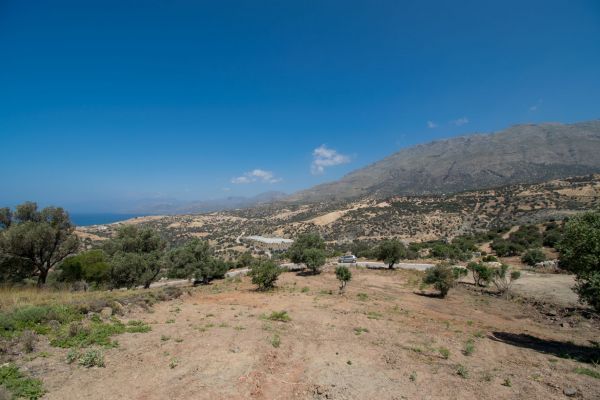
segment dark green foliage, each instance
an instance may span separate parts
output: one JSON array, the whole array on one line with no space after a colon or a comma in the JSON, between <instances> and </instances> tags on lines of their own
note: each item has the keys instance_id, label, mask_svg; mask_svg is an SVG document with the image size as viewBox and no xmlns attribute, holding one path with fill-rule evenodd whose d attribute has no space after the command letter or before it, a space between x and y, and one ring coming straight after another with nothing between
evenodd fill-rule
<instances>
[{"instance_id":1,"label":"dark green foliage","mask_svg":"<svg viewBox=\"0 0 600 400\"><path fill-rule=\"evenodd\" d=\"M600 312L600 211L593 211L580 214L572 218L565 224L563 236L557 247L560 252L560 267L572 272L576 275L577 283L576 290L579 294L580 300L586 302L596 310Z\"/></svg>"},{"instance_id":2,"label":"dark green foliage","mask_svg":"<svg viewBox=\"0 0 600 400\"><path fill-rule=\"evenodd\" d=\"M562 237L562 233L563 231L562 227L555 222L550 222L545 225L546 230L543 233L543 245L547 247L556 247L556 246Z\"/></svg>"},{"instance_id":3,"label":"dark green foliage","mask_svg":"<svg viewBox=\"0 0 600 400\"><path fill-rule=\"evenodd\" d=\"M377 252L377 259L386 263L390 269L394 267L392 266L401 259L406 257L407 253L406 248L403 243L397 240L386 240L381 243L378 247Z\"/></svg>"},{"instance_id":4,"label":"dark green foliage","mask_svg":"<svg viewBox=\"0 0 600 400\"><path fill-rule=\"evenodd\" d=\"M258 285L259 290L267 290L273 288L278 278L282 271L275 263L269 260L265 260L254 264L251 268L249 274L252 279L252 283Z\"/></svg>"},{"instance_id":5,"label":"dark green foliage","mask_svg":"<svg viewBox=\"0 0 600 400\"><path fill-rule=\"evenodd\" d=\"M325 251L317 248L311 248L304 250L303 257L304 262L307 267L315 274L319 272L320 267L325 264L326 260Z\"/></svg>"},{"instance_id":6,"label":"dark green foliage","mask_svg":"<svg viewBox=\"0 0 600 400\"><path fill-rule=\"evenodd\" d=\"M530 249L523 253L521 257L521 261L526 264L532 266L536 265L535 264L546 260L546 257L544 253L541 249Z\"/></svg>"},{"instance_id":7,"label":"dark green foliage","mask_svg":"<svg viewBox=\"0 0 600 400\"><path fill-rule=\"evenodd\" d=\"M8 313L0 313L0 335L7 336L11 336L16 332L27 330L31 330L38 333L48 333L50 329L47 324L50 321L57 321L62 324L68 323L79 319L83 316L76 311L76 308L58 305L51 306L28 306L20 308Z\"/></svg>"},{"instance_id":8,"label":"dark green foliage","mask_svg":"<svg viewBox=\"0 0 600 400\"><path fill-rule=\"evenodd\" d=\"M61 329L54 338L50 341L51 345L58 347L67 348L73 347L78 348L87 347L93 345L109 347L113 347L117 344L111 340L111 336L123 333L144 333L151 330L150 326L142 323L135 323L132 325L128 324L126 325L117 320L110 322L105 322L98 318L91 320L89 324L83 324L78 321L72 322L67 325L63 325Z\"/></svg>"},{"instance_id":9,"label":"dark green foliage","mask_svg":"<svg viewBox=\"0 0 600 400\"><path fill-rule=\"evenodd\" d=\"M2 269L1 277L13 281L37 274L39 286L45 284L49 270L66 258L77 251L79 244L77 237L74 233L74 226L71 222L68 214L61 208L47 207L39 211L36 203L27 202L17 206L15 213L2 209L0 220L1 227L0 234L0 262Z\"/></svg>"},{"instance_id":10,"label":"dark green foliage","mask_svg":"<svg viewBox=\"0 0 600 400\"><path fill-rule=\"evenodd\" d=\"M129 225L119 228L116 237L112 238L105 243L103 248L108 256L108 262L110 266L110 282L113 287L126 287L130 288L137 285L141 285L148 288L158 275L161 269L161 259L166 245L164 240L160 237L156 231L149 229L140 229L135 226Z\"/></svg>"},{"instance_id":11,"label":"dark green foliage","mask_svg":"<svg viewBox=\"0 0 600 400\"><path fill-rule=\"evenodd\" d=\"M524 247L518 244L508 240L500 238L498 238L491 243L491 247L496 253L500 257L506 257L518 255L524 250Z\"/></svg>"},{"instance_id":12,"label":"dark green foliage","mask_svg":"<svg viewBox=\"0 0 600 400\"><path fill-rule=\"evenodd\" d=\"M164 258L164 262L168 270L168 276L172 278L193 278L198 282L207 283L214 279L223 278L230 266L222 260L217 259L212 255L212 251L207 241L203 241L196 238L187 242L183 245L168 252Z\"/></svg>"},{"instance_id":13,"label":"dark green foliage","mask_svg":"<svg viewBox=\"0 0 600 400\"><path fill-rule=\"evenodd\" d=\"M467 264L467 269L472 272L474 280L475 286L487 286L489 283L492 276L492 269L488 267L482 263L471 262Z\"/></svg>"},{"instance_id":14,"label":"dark green foliage","mask_svg":"<svg viewBox=\"0 0 600 400\"><path fill-rule=\"evenodd\" d=\"M5 387L8 391L12 393L14 399L22 399L35 400L41 398L45 392L43 388L41 380L27 377L21 373L16 365L12 364L5 364L0 367L0 386Z\"/></svg>"},{"instance_id":15,"label":"dark green foliage","mask_svg":"<svg viewBox=\"0 0 600 400\"><path fill-rule=\"evenodd\" d=\"M293 244L288 251L288 254L292 262L300 264L304 264L315 273L318 272L320 266L322 266L325 262L325 244L321 236L315 233L307 233L298 236Z\"/></svg>"},{"instance_id":16,"label":"dark green foliage","mask_svg":"<svg viewBox=\"0 0 600 400\"><path fill-rule=\"evenodd\" d=\"M498 256L502 257L506 257L520 255L525 249L541 247L543 242L542 239L542 235L536 225L525 225L520 227L517 231L511 233L507 239L497 238L491 244L491 246Z\"/></svg>"},{"instance_id":17,"label":"dark green foliage","mask_svg":"<svg viewBox=\"0 0 600 400\"><path fill-rule=\"evenodd\" d=\"M59 272L58 281L69 282L84 281L98 285L108 281L110 268L108 264L105 260L104 253L100 250L90 250L65 259L58 267Z\"/></svg>"},{"instance_id":18,"label":"dark green foliage","mask_svg":"<svg viewBox=\"0 0 600 400\"><path fill-rule=\"evenodd\" d=\"M344 266L337 266L335 271L336 275L336 277L340 282L340 286L339 290L341 294L347 284L351 279L352 278L352 274L348 267Z\"/></svg>"},{"instance_id":19,"label":"dark green foliage","mask_svg":"<svg viewBox=\"0 0 600 400\"><path fill-rule=\"evenodd\" d=\"M250 252L245 252L240 255L236 261L236 267L239 268L243 268L250 267L256 260L252 255Z\"/></svg>"},{"instance_id":20,"label":"dark green foliage","mask_svg":"<svg viewBox=\"0 0 600 400\"><path fill-rule=\"evenodd\" d=\"M498 258L495 256L491 255L487 255L483 257L482 258L482 262L498 262Z\"/></svg>"},{"instance_id":21,"label":"dark green foliage","mask_svg":"<svg viewBox=\"0 0 600 400\"><path fill-rule=\"evenodd\" d=\"M452 269L449 265L444 263L441 263L427 270L425 277L423 279L423 283L434 286L434 288L440 292L440 297L445 298L449 290L453 285L454 281L454 277Z\"/></svg>"}]
</instances>

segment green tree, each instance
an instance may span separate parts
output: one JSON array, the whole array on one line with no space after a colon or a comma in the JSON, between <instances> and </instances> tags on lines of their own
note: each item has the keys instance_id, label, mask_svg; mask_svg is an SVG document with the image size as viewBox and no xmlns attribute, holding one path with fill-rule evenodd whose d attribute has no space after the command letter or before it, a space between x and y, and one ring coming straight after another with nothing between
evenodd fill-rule
<instances>
[{"instance_id":1,"label":"green tree","mask_svg":"<svg viewBox=\"0 0 600 400\"><path fill-rule=\"evenodd\" d=\"M246 268L251 266L256 260L252 255L250 252L244 252L237 258L236 262L236 266L239 268Z\"/></svg>"},{"instance_id":2,"label":"green tree","mask_svg":"<svg viewBox=\"0 0 600 400\"><path fill-rule=\"evenodd\" d=\"M93 283L99 285L107 281L109 277L110 267L105 260L104 254L101 250L97 249L83 252L77 255L65 259L57 268L60 273L58 279L59 281L68 282L74 282L83 280L89 283Z\"/></svg>"},{"instance_id":3,"label":"green tree","mask_svg":"<svg viewBox=\"0 0 600 400\"><path fill-rule=\"evenodd\" d=\"M471 262L467 264L467 270L471 271L473 276L474 282L476 286L488 286L489 283L492 276L492 269L483 263Z\"/></svg>"},{"instance_id":4,"label":"green tree","mask_svg":"<svg viewBox=\"0 0 600 400\"><path fill-rule=\"evenodd\" d=\"M162 258L166 245L165 241L153 229L141 229L133 225L127 225L118 229L116 236L105 243L103 248L108 257L108 262L110 266L110 281L113 287L132 287L138 285L148 288L158 275L162 266Z\"/></svg>"},{"instance_id":5,"label":"green tree","mask_svg":"<svg viewBox=\"0 0 600 400\"><path fill-rule=\"evenodd\" d=\"M337 266L335 271L336 275L336 278L340 281L340 285L339 292L341 293L344 291L345 287L352 277L352 274L348 267L344 266Z\"/></svg>"},{"instance_id":6,"label":"green tree","mask_svg":"<svg viewBox=\"0 0 600 400\"><path fill-rule=\"evenodd\" d=\"M0 218L2 227L0 231L0 262L4 268L13 272L5 275L16 276L27 276L38 275L38 286L45 284L49 271L68 256L76 252L79 246L79 242L74 232L75 226L71 223L68 213L59 207L47 207L38 211L37 203L27 202L16 207L14 215L8 209L2 209Z\"/></svg>"},{"instance_id":7,"label":"green tree","mask_svg":"<svg viewBox=\"0 0 600 400\"><path fill-rule=\"evenodd\" d=\"M170 250L165 254L164 261L165 265L168 270L168 275L170 278L183 279L190 279L195 277L197 271L205 270L209 269L208 265L212 257L212 252L208 242L195 238L180 246Z\"/></svg>"},{"instance_id":8,"label":"green tree","mask_svg":"<svg viewBox=\"0 0 600 400\"><path fill-rule=\"evenodd\" d=\"M406 249L403 243L399 241L394 239L395 240L388 240L384 241L378 246L377 251L377 259L386 263L389 269L392 269L395 263L396 263L402 258L406 257Z\"/></svg>"},{"instance_id":9,"label":"green tree","mask_svg":"<svg viewBox=\"0 0 600 400\"><path fill-rule=\"evenodd\" d=\"M423 279L423 283L434 286L434 288L440 292L440 297L442 298L446 297L447 293L454 283L454 275L452 269L448 264L444 263L439 263L433 267L428 269L424 278Z\"/></svg>"},{"instance_id":10,"label":"green tree","mask_svg":"<svg viewBox=\"0 0 600 400\"><path fill-rule=\"evenodd\" d=\"M600 211L593 211L580 214L573 217L565 224L562 238L556 247L560 251L559 262L560 267L574 273L577 281L576 290L582 302L586 302L593 307L596 311L600 312Z\"/></svg>"},{"instance_id":11,"label":"green tree","mask_svg":"<svg viewBox=\"0 0 600 400\"><path fill-rule=\"evenodd\" d=\"M311 270L313 274L319 273L321 266L325 264L326 258L325 251L321 249L315 248L309 248L304 250L303 255L303 259L306 266Z\"/></svg>"},{"instance_id":12,"label":"green tree","mask_svg":"<svg viewBox=\"0 0 600 400\"><path fill-rule=\"evenodd\" d=\"M257 285L259 290L267 290L273 288L279 276L282 272L281 268L273 262L269 260L264 260L253 264L250 270L249 275L252 279L252 283Z\"/></svg>"},{"instance_id":13,"label":"green tree","mask_svg":"<svg viewBox=\"0 0 600 400\"><path fill-rule=\"evenodd\" d=\"M325 262L325 242L318 233L306 233L298 236L295 241L289 249L288 252L290 259L293 263L304 264L315 273L318 272L320 266L322 266Z\"/></svg>"},{"instance_id":14,"label":"green tree","mask_svg":"<svg viewBox=\"0 0 600 400\"><path fill-rule=\"evenodd\" d=\"M521 261L526 264L532 266L536 265L535 264L546 260L546 257L544 253L541 249L530 249L523 253L521 257Z\"/></svg>"}]
</instances>

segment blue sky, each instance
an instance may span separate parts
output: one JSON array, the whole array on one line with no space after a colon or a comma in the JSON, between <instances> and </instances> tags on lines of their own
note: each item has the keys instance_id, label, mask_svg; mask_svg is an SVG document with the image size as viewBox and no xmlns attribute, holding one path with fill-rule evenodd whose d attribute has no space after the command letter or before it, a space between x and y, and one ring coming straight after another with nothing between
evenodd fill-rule
<instances>
[{"instance_id":1,"label":"blue sky","mask_svg":"<svg viewBox=\"0 0 600 400\"><path fill-rule=\"evenodd\" d=\"M516 123L551 121L570 122L600 118L600 2L596 1L171 1L2 1L0 10L0 205L13 205L25 200L62 205L73 211L123 211L141 199L168 198L191 200L255 194L270 190L291 192L340 177L409 145L457 135L498 130Z\"/></svg>"}]
</instances>

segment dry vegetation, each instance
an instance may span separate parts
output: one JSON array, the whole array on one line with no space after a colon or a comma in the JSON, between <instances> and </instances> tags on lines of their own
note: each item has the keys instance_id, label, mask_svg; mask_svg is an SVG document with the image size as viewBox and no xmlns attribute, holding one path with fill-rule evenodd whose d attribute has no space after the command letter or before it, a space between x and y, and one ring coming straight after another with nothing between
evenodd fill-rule
<instances>
[{"instance_id":1,"label":"dry vegetation","mask_svg":"<svg viewBox=\"0 0 600 400\"><path fill-rule=\"evenodd\" d=\"M335 275L331 265L321 275L301 276L291 272L282 275L275 291L257 292L248 277L219 281L207 286L192 288L180 298L156 303L149 312L135 305L125 307L119 321L133 320L151 326L151 332L118 334L118 345L101 348L104 367L85 368L82 362L68 364L70 350L50 346L45 336L38 337L34 352L18 358L20 367L33 377L41 377L48 399L165 399L356 399L449 398L472 399L541 399L564 398L564 393L574 389L579 399L594 399L600 396L599 370L594 362L600 361L599 329L596 321L579 316L563 328L525 303L503 299L471 289L468 284L453 289L445 300L429 296L419 288L421 273L413 271L375 271L353 268L353 278L344 295L338 295ZM45 302L48 298L32 296L27 302ZM83 360L94 360L95 352ZM60 301L80 301L78 297Z\"/></svg>"}]
</instances>

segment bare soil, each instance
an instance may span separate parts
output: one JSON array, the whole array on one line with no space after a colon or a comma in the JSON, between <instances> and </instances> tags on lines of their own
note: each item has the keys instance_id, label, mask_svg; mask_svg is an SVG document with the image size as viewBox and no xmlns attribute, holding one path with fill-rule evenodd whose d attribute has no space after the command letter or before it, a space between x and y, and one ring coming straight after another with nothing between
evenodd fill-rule
<instances>
[{"instance_id":1,"label":"bare soil","mask_svg":"<svg viewBox=\"0 0 600 400\"><path fill-rule=\"evenodd\" d=\"M48 391L47 399L417 399L563 399L565 388L575 388L579 399L600 399L600 380L573 372L578 367L595 368L589 359L598 356L599 329L584 319L573 327L562 329L539 320L526 305L460 288L453 289L445 300L430 296L419 291L420 271L379 271L355 269L345 294L337 295L337 282L332 269L315 276L300 276L294 273L283 273L274 292L257 292L247 278L221 281L208 286L190 289L190 293L179 299L154 305L154 312L133 311L123 319L141 319L151 324L152 332L118 336L119 347L105 350L106 368L86 368L65 363L66 350L44 346L49 356L35 358L25 364L31 373L42 378ZM272 321L265 317L284 309L292 320L286 322ZM469 340L473 342L473 353L465 352Z\"/></svg>"}]
</instances>

